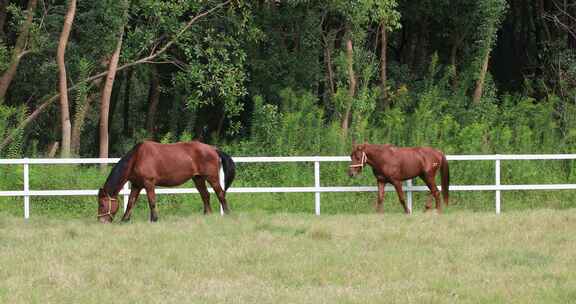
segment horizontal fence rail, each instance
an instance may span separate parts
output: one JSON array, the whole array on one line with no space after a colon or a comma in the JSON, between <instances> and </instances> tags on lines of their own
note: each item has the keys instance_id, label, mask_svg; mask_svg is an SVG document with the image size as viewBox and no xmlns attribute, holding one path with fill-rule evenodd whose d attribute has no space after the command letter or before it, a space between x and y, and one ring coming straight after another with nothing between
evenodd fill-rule
<instances>
[{"instance_id":1,"label":"horizontal fence rail","mask_svg":"<svg viewBox=\"0 0 576 304\"><path fill-rule=\"evenodd\" d=\"M378 191L376 186L347 186L343 187L335 186L322 187L320 180L320 162L349 162L350 158L346 156L298 156L294 157L233 157L234 162L239 163L314 163L314 186L308 187L230 187L227 192L234 193L315 193L315 212L318 216L321 210L320 206L320 194L328 192L374 192ZM544 154L504 155L497 154L493 155L447 155L447 161L495 161L494 185L450 185L450 191L495 191L495 210L498 215L501 210L501 191L522 190L576 190L576 184L540 184L502 185L500 178L501 161L524 160L567 160L576 159L576 154ZM29 185L30 165L44 165L113 164L119 161L119 158L40 159L0 159L0 165L23 165L23 190L5 191L0 191L0 197L24 197L24 218L30 218L30 197L39 196L96 196L99 190L30 190ZM407 193L407 204L410 211L412 210L412 192L428 191L427 186L412 186L412 180L407 180L404 189ZM199 193L195 188L157 188L156 194L178 194ZM128 182L120 192L124 199L124 210L126 206L130 190ZM385 191L394 191L394 187L386 186ZM221 184L223 177L221 173Z\"/></svg>"}]
</instances>

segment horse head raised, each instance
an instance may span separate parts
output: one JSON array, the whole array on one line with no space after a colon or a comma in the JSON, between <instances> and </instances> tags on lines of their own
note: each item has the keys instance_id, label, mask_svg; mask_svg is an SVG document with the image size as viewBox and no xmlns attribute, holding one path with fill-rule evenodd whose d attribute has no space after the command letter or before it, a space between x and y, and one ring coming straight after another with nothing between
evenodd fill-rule
<instances>
[{"instance_id":1,"label":"horse head raised","mask_svg":"<svg viewBox=\"0 0 576 304\"><path fill-rule=\"evenodd\" d=\"M351 165L349 165L348 176L353 177L360 173L365 165L366 165L367 159L366 153L365 150L365 144L363 144L357 145L353 144L352 152L350 156L351 160Z\"/></svg>"}]
</instances>

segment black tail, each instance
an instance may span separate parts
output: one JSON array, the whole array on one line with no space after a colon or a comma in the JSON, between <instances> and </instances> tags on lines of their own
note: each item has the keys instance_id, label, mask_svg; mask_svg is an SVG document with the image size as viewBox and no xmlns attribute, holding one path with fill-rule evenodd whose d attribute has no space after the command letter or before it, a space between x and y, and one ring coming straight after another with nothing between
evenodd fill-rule
<instances>
[{"instance_id":1,"label":"black tail","mask_svg":"<svg viewBox=\"0 0 576 304\"><path fill-rule=\"evenodd\" d=\"M217 150L217 152L220 157L225 177L225 191L229 188L235 176L235 164L232 159L229 155L219 150Z\"/></svg>"},{"instance_id":2,"label":"black tail","mask_svg":"<svg viewBox=\"0 0 576 304\"><path fill-rule=\"evenodd\" d=\"M442 180L441 178L442 192L443 196L446 206L449 205L449 170L448 163L445 156L443 154L442 159L441 168L441 172Z\"/></svg>"}]
</instances>

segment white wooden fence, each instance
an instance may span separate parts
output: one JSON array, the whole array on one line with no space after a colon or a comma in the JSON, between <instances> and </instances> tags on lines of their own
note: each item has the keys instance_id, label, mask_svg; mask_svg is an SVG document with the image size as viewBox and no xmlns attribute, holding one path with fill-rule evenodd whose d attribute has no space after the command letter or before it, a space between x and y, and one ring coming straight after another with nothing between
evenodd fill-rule
<instances>
[{"instance_id":1,"label":"white wooden fence","mask_svg":"<svg viewBox=\"0 0 576 304\"><path fill-rule=\"evenodd\" d=\"M233 157L235 163L278 163L297 162L314 163L314 186L308 187L234 187L227 190L231 193L275 193L304 192L315 193L315 213L320 216L320 193L325 192L376 192L378 187L372 186L338 187L339 186L325 187L321 186L320 177L320 162L350 162L350 158L346 156L327 157L323 156L314 156L310 157ZM501 191L512 190L576 190L576 184L544 184L502 185L500 177L501 161L534 160L555 160L576 159L576 154L543 154L541 155L450 155L446 157L450 161L495 161L494 184L490 185L450 185L450 191L495 191L495 210L498 215L501 210ZM7 191L0 191L0 197L5 196L23 197L24 203L24 218L30 218L30 197L39 196L96 196L99 190L31 190L29 185L30 165L77 164L92 164L115 163L120 159L116 158L102 159L94 158L82 158L78 159L0 159L0 165L23 165L23 190ZM403 188L407 193L407 203L410 210L412 210L412 191L428 191L427 186L412 186L410 179ZM197 193L196 188L162 188L156 190L156 194L174 194ZM125 209L130 190L128 182L119 194L123 195ZM387 186L385 191L394 191L393 187Z\"/></svg>"}]
</instances>

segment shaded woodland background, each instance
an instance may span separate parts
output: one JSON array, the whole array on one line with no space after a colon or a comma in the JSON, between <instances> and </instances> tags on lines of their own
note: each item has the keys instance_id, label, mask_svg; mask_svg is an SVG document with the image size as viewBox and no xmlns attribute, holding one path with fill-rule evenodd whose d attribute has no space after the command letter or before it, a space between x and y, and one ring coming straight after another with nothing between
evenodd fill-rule
<instances>
[{"instance_id":1,"label":"shaded woodland background","mask_svg":"<svg viewBox=\"0 0 576 304\"><path fill-rule=\"evenodd\" d=\"M135 143L147 139L169 142L197 139L224 147L235 155L347 155L351 139L402 145L434 145L450 153L560 153L576 151L576 0L401 0L327 1L281 0L271 1L213 0L163 1L144 0L56 1L44 0L4 1L0 1L0 156L6 158L58 156L119 157Z\"/></svg>"},{"instance_id":2,"label":"shaded woodland background","mask_svg":"<svg viewBox=\"0 0 576 304\"><path fill-rule=\"evenodd\" d=\"M120 157L136 143L149 138L165 143L197 139L216 145L233 156L349 155L352 140L405 146L431 145L451 154L528 153L576 153L576 0L370 0L358 1L336 0L317 1L299 0L253 1L231 0L198 0L0 1L0 157ZM314 180L312 164L239 164L233 187L310 186ZM576 162L568 160L556 161L506 161L502 163L502 184L576 183ZM98 166L35 166L31 170L30 189L97 189L108 175ZM312 213L314 209L312 194L229 194L233 211L297 212ZM540 208L574 208L574 191L503 192L503 211ZM34 197L32 214L86 218L95 214L93 197ZM371 213L374 193L321 194L323 214ZM488 161L450 162L451 185L490 184L494 182L494 163ZM352 180L345 175L347 163L322 163L320 184L328 186L372 185L374 181L369 171ZM449 211L466 210L493 212L494 194L489 192L452 192ZM160 196L161 215L199 215L201 206L198 196ZM22 190L22 166L0 167L0 190ZM21 217L21 198L0 199L0 210ZM386 212L401 212L395 196L387 195ZM426 193L415 193L415 208L420 208ZM136 213L144 219L148 211L142 210Z\"/></svg>"}]
</instances>

